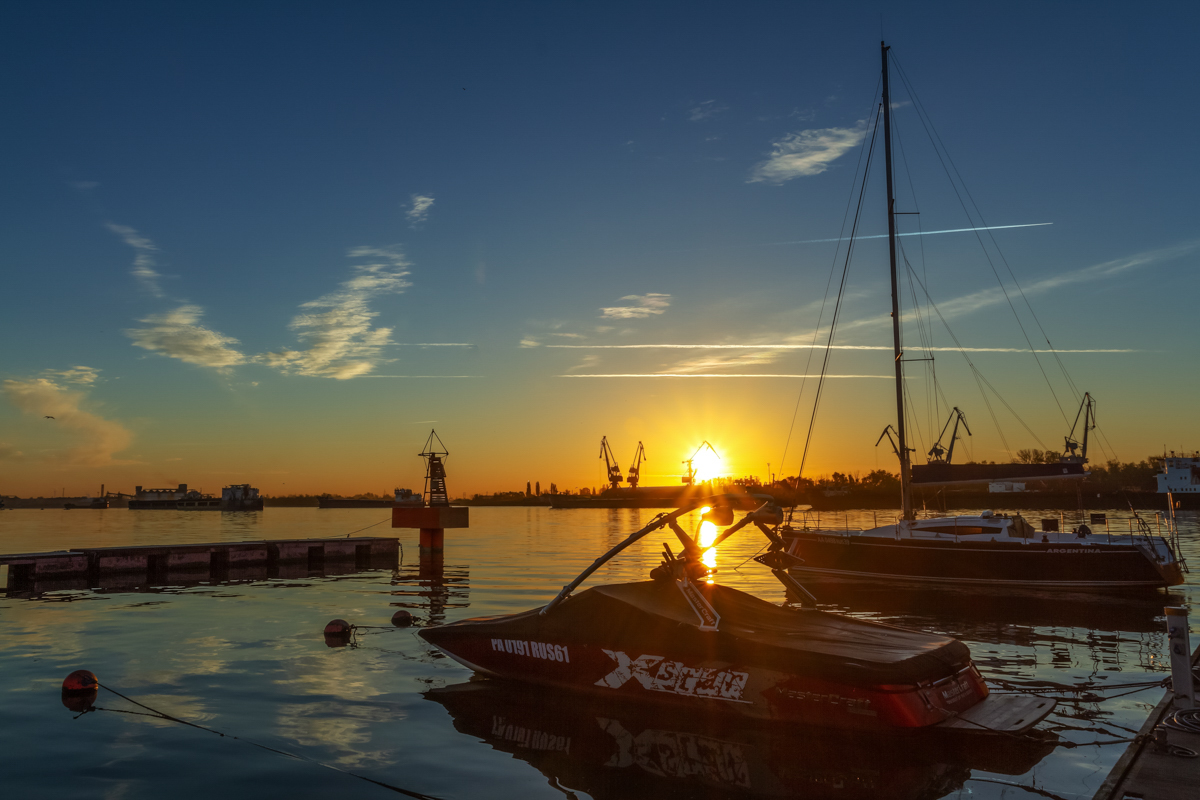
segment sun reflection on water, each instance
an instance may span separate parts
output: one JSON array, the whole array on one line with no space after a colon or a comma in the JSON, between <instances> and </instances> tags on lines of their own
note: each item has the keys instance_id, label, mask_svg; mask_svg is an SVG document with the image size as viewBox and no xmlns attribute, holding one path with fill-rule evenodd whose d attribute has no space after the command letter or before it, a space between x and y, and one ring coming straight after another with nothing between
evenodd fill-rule
<instances>
[{"instance_id":1,"label":"sun reflection on water","mask_svg":"<svg viewBox=\"0 0 1200 800\"><path fill-rule=\"evenodd\" d=\"M707 521L701 521L698 537L698 542L701 547L707 547L713 543L718 535L719 531L716 525ZM715 548L706 551L702 557L702 563L715 573L717 561L717 550L720 548ZM707 579L707 584L715 584L715 577L711 574Z\"/></svg>"}]
</instances>

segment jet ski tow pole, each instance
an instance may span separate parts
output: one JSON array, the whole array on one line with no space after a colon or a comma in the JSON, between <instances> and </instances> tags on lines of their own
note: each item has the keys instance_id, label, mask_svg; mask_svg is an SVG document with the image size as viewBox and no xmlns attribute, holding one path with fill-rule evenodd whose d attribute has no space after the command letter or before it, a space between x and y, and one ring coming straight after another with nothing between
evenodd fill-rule
<instances>
[{"instance_id":1,"label":"jet ski tow pole","mask_svg":"<svg viewBox=\"0 0 1200 800\"><path fill-rule=\"evenodd\" d=\"M719 506L720 501L744 501L747 495L735 494L725 494L694 500L672 512L658 514L645 526L632 534L602 555L578 576L561 590L559 594L541 609L540 614L546 615L565 599L598 569L625 549L646 536L664 527L670 526L683 545L685 554L702 553L708 548L702 549L675 523L678 518L698 508L706 506L729 509L731 517L732 510L727 506ZM740 523L733 527L733 533L770 505L769 500L749 514ZM723 541L732 532L728 530L717 541Z\"/></svg>"}]
</instances>

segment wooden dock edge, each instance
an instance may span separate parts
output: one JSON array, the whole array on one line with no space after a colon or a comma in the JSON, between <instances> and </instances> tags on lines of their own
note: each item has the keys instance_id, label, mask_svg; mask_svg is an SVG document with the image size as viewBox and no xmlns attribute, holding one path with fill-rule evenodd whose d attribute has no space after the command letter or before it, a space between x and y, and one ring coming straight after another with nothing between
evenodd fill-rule
<instances>
[{"instance_id":1,"label":"wooden dock edge","mask_svg":"<svg viewBox=\"0 0 1200 800\"><path fill-rule=\"evenodd\" d=\"M1133 741L1114 765L1109 774L1093 796L1093 800L1120 800L1124 793L1118 794L1118 790L1129 776L1138 759L1152 740L1152 732L1173 707L1174 693L1169 687L1163 697L1149 715L1137 733ZM1200 662L1200 644L1192 653L1192 664L1194 668Z\"/></svg>"}]
</instances>

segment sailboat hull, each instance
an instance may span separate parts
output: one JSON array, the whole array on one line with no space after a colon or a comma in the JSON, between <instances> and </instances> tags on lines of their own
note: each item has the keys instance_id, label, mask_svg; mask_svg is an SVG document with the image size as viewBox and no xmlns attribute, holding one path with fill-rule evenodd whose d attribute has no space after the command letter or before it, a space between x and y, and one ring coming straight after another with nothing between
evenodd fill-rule
<instances>
[{"instance_id":1,"label":"sailboat hull","mask_svg":"<svg viewBox=\"0 0 1200 800\"><path fill-rule=\"evenodd\" d=\"M1060 543L1032 543L937 540L904 540L814 531L789 534L789 553L805 561L803 565L788 570L799 577L841 580L886 580L938 584L997 585L1073 589L1145 589L1181 585L1184 581L1180 563L1154 558L1152 550L1141 544L1115 545Z\"/></svg>"}]
</instances>

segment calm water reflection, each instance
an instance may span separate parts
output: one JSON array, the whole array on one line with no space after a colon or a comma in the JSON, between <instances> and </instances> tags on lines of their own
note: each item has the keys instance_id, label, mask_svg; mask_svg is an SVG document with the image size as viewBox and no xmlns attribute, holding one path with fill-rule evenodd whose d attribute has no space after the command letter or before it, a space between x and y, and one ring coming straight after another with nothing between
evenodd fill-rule
<instances>
[{"instance_id":1,"label":"calm water reflection","mask_svg":"<svg viewBox=\"0 0 1200 800\"><path fill-rule=\"evenodd\" d=\"M538 689L477 680L405 629L362 631L354 647L326 648L320 629L333 617L384 627L397 607L411 610L423 624L521 610L542 604L599 553L653 516L649 510L478 509L469 530L448 532L444 561L418 558L414 532L398 531L406 548L396 569L338 575L309 574L236 583L57 591L30 598L0 596L0 771L6 795L110 798L342 794L383 797L390 792L344 775L162 720L103 711L76 719L59 702L59 683L72 669L90 668L108 685L165 712L408 789L444 797L1016 797L1024 793L1004 783L1028 784L1065 798L1090 798L1124 745L1065 747L1050 741L990 741L978 738L854 739L815 731L779 730L665 713L661 709L617 707ZM1105 700L1129 689L1074 691L1160 679L1165 675L1162 605L1191 603L1195 587L1169 593L1126 596L902 590L863 586L814 589L825 608L962 638L998 690L1036 691L1069 697L1043 726L1067 744L1126 738L1162 694L1158 688ZM102 511L10 511L0 513L0 553L87 546L339 535L380 521L387 515L371 509L335 511L272 508L260 514ZM718 552L719 581L777 602L786 600L781 586L749 558L761 546L757 539L736 537ZM653 538L600 572L592 582L641 580L657 562L661 539ZM1184 519L1184 537L1192 563L1200 566L1200 529L1193 514ZM104 691L98 704L107 708L137 710ZM873 512L849 513L848 525L871 524ZM386 523L363 533L392 534Z\"/></svg>"}]
</instances>

